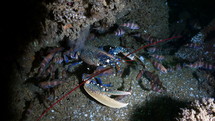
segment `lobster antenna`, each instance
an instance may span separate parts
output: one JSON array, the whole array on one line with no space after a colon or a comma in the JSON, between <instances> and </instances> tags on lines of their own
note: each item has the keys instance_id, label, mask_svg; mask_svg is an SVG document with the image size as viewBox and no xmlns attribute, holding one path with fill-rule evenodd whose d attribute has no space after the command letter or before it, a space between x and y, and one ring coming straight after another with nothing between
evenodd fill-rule
<instances>
[{"instance_id":1,"label":"lobster antenna","mask_svg":"<svg viewBox=\"0 0 215 121\"><path fill-rule=\"evenodd\" d=\"M149 46L154 45L161 42L173 39L177 38L181 38L183 36L176 36L169 38L157 41L158 42L154 42L147 45L143 46L132 52L126 55L126 57L144 48Z\"/></svg>"}]
</instances>

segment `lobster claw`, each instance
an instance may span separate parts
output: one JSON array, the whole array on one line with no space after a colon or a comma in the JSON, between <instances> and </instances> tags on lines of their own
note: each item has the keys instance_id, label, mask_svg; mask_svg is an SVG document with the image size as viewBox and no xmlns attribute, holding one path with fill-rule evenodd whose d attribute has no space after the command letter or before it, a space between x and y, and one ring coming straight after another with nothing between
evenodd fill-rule
<instances>
[{"instance_id":1,"label":"lobster claw","mask_svg":"<svg viewBox=\"0 0 215 121\"><path fill-rule=\"evenodd\" d=\"M88 94L99 102L109 107L114 108L120 108L124 107L128 105L128 103L123 103L113 99L105 95L127 95L131 94L131 92L119 91L110 91L102 86L98 85L100 84L94 84L90 82L92 81L86 81L85 86L84 84L84 88Z\"/></svg>"}]
</instances>

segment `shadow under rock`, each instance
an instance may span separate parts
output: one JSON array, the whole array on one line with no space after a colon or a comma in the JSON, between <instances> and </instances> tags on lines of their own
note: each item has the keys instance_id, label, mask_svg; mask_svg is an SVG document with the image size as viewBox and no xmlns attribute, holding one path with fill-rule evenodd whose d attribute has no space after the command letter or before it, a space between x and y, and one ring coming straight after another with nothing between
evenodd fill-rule
<instances>
[{"instance_id":1,"label":"shadow under rock","mask_svg":"<svg viewBox=\"0 0 215 121\"><path fill-rule=\"evenodd\" d=\"M164 96L166 97L156 97L142 105L138 106L135 110L134 108L133 114L130 118L130 121L174 121L180 111L180 108L184 108L188 102L183 102Z\"/></svg>"},{"instance_id":2,"label":"shadow under rock","mask_svg":"<svg viewBox=\"0 0 215 121\"><path fill-rule=\"evenodd\" d=\"M36 38L40 38L38 37L41 33L41 29L40 24L44 21L45 17L46 9L42 3L42 0L25 0L23 1L3 1L2 5L7 5L7 7L2 8L2 14L3 18L0 24L1 24L0 33L2 36L4 42L3 46L7 48L8 49L2 48L1 61L1 72L3 72L2 77L4 81L2 81L2 86L0 90L1 94L0 94L3 99L2 101L1 99L1 107L2 107L4 111L2 115L5 121L8 120L16 120L19 115L18 114L19 111L22 107L19 110L12 101L15 98L14 87L18 85L15 84L17 80L17 79L13 77L17 74L12 70L17 70L18 65L17 58L18 58L22 57L26 47L29 45L27 44L31 42Z\"/></svg>"}]
</instances>

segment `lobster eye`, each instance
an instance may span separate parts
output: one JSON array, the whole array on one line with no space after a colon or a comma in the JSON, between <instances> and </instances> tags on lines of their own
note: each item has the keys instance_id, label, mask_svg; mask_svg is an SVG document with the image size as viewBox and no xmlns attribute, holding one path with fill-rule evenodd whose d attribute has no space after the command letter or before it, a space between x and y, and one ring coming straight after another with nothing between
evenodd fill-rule
<instances>
[{"instance_id":1,"label":"lobster eye","mask_svg":"<svg viewBox=\"0 0 215 121\"><path fill-rule=\"evenodd\" d=\"M80 53L76 51L77 52L74 52L70 53L70 58L72 59L76 59L77 61L79 54L80 56Z\"/></svg>"},{"instance_id":2,"label":"lobster eye","mask_svg":"<svg viewBox=\"0 0 215 121\"><path fill-rule=\"evenodd\" d=\"M108 63L111 61L108 59L105 61Z\"/></svg>"}]
</instances>

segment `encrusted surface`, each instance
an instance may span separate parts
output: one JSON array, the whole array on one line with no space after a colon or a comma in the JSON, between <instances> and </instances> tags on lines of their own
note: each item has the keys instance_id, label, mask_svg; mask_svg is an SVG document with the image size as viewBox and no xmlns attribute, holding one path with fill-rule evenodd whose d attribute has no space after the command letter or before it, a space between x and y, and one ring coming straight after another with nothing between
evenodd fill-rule
<instances>
[{"instance_id":1,"label":"encrusted surface","mask_svg":"<svg viewBox=\"0 0 215 121\"><path fill-rule=\"evenodd\" d=\"M196 121L200 120L209 121L214 121L215 119L215 107L214 98L204 98L201 100L196 100L190 104L189 108L186 108L182 109L182 113L180 113L180 118L176 119L179 121L189 120Z\"/></svg>"}]
</instances>

